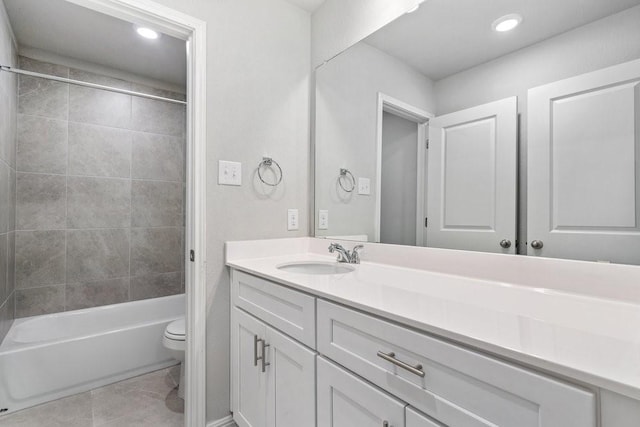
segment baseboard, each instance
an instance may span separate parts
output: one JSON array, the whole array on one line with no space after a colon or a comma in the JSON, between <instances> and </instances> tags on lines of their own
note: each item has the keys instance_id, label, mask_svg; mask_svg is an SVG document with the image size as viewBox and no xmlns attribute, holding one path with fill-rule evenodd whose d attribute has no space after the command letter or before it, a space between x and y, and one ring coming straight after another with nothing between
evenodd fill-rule
<instances>
[{"instance_id":1,"label":"baseboard","mask_svg":"<svg viewBox=\"0 0 640 427\"><path fill-rule=\"evenodd\" d=\"M209 423L208 423L206 427L229 427L236 426L236 424L234 423L232 415L223 418Z\"/></svg>"}]
</instances>

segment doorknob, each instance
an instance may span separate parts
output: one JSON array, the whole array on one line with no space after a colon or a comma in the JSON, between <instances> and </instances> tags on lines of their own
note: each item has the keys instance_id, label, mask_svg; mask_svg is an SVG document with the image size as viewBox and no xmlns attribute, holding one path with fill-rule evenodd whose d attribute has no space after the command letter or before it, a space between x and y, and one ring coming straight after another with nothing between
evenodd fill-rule
<instances>
[{"instance_id":1,"label":"doorknob","mask_svg":"<svg viewBox=\"0 0 640 427\"><path fill-rule=\"evenodd\" d=\"M533 240L531 243L531 247L534 249L542 249L543 247L544 246L542 241L538 240Z\"/></svg>"},{"instance_id":2,"label":"doorknob","mask_svg":"<svg viewBox=\"0 0 640 427\"><path fill-rule=\"evenodd\" d=\"M507 249L511 247L511 241L507 239L504 239L500 241L500 246L505 249Z\"/></svg>"}]
</instances>

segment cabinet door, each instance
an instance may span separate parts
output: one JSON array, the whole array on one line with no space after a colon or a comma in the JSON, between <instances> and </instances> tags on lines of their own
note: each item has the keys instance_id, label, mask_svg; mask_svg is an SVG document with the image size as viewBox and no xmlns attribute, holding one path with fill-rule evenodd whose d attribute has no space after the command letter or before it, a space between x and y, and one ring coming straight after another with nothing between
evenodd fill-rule
<instances>
[{"instance_id":1,"label":"cabinet door","mask_svg":"<svg viewBox=\"0 0 640 427\"><path fill-rule=\"evenodd\" d=\"M446 427L446 426L421 413L410 407L406 407L406 427Z\"/></svg>"},{"instance_id":2,"label":"cabinet door","mask_svg":"<svg viewBox=\"0 0 640 427\"><path fill-rule=\"evenodd\" d=\"M239 427L266 427L266 375L261 372L261 361L256 359L261 355L261 343L255 340L266 337L266 327L263 323L238 309L234 307L232 311L232 346L231 350L232 370L232 409L235 421Z\"/></svg>"},{"instance_id":3,"label":"cabinet door","mask_svg":"<svg viewBox=\"0 0 640 427\"><path fill-rule=\"evenodd\" d=\"M316 376L315 353L274 329L268 327L266 343L269 345L266 358L267 388L267 427L312 427L316 425L315 406L315 382Z\"/></svg>"},{"instance_id":4,"label":"cabinet door","mask_svg":"<svg viewBox=\"0 0 640 427\"><path fill-rule=\"evenodd\" d=\"M318 427L384 427L405 427L404 410L405 404L392 396L358 378L323 358L317 357L317 393Z\"/></svg>"},{"instance_id":5,"label":"cabinet door","mask_svg":"<svg viewBox=\"0 0 640 427\"><path fill-rule=\"evenodd\" d=\"M427 209L428 224L426 246L444 248L473 250L502 253L515 253L516 225L517 98L513 97L433 118L429 124L429 139ZM511 246L504 248L500 245L501 240L511 240Z\"/></svg>"}]
</instances>

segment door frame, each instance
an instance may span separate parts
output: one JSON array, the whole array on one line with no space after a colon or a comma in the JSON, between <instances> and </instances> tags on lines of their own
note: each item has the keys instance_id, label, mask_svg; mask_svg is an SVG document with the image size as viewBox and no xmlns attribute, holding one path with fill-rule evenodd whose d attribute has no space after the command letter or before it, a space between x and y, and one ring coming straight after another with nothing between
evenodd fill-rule
<instances>
[{"instance_id":1,"label":"door frame","mask_svg":"<svg viewBox=\"0 0 640 427\"><path fill-rule=\"evenodd\" d=\"M428 128L429 120L435 115L378 91L377 102L376 151L375 204L374 231L374 242L380 243L381 211L382 154L383 132L383 113L386 112L418 124L416 145L417 153L416 159L417 165L416 223L416 246L423 246L425 237L423 220L425 209L425 200L426 190L425 186Z\"/></svg>"},{"instance_id":2,"label":"door frame","mask_svg":"<svg viewBox=\"0 0 640 427\"><path fill-rule=\"evenodd\" d=\"M185 391L185 427L201 427L206 425L206 365L205 361L206 327L206 141L206 22L149 0L65 0L77 5L136 24L149 26L169 35L186 41L187 56L186 168L185 263L186 318ZM191 250L195 252L195 258L192 263L187 253Z\"/></svg>"}]
</instances>

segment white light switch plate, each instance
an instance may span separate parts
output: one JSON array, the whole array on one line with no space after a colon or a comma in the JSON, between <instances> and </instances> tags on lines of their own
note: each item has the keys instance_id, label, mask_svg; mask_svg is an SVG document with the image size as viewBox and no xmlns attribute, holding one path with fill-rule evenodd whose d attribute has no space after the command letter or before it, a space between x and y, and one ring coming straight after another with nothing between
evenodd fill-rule
<instances>
[{"instance_id":1,"label":"white light switch plate","mask_svg":"<svg viewBox=\"0 0 640 427\"><path fill-rule=\"evenodd\" d=\"M370 186L370 179L366 178L358 178L358 194L363 195L370 195L371 191Z\"/></svg>"},{"instance_id":2,"label":"white light switch plate","mask_svg":"<svg viewBox=\"0 0 640 427\"><path fill-rule=\"evenodd\" d=\"M219 160L219 170L218 185L225 185L242 186L242 176L241 163L237 162L225 161Z\"/></svg>"},{"instance_id":3,"label":"white light switch plate","mask_svg":"<svg viewBox=\"0 0 640 427\"><path fill-rule=\"evenodd\" d=\"M323 230L327 230L329 227L329 211L327 210L319 210L318 221L318 229Z\"/></svg>"},{"instance_id":4,"label":"white light switch plate","mask_svg":"<svg viewBox=\"0 0 640 427\"><path fill-rule=\"evenodd\" d=\"M299 228L298 214L299 215L298 209L288 209L287 222L287 228L289 231L298 230Z\"/></svg>"}]
</instances>

